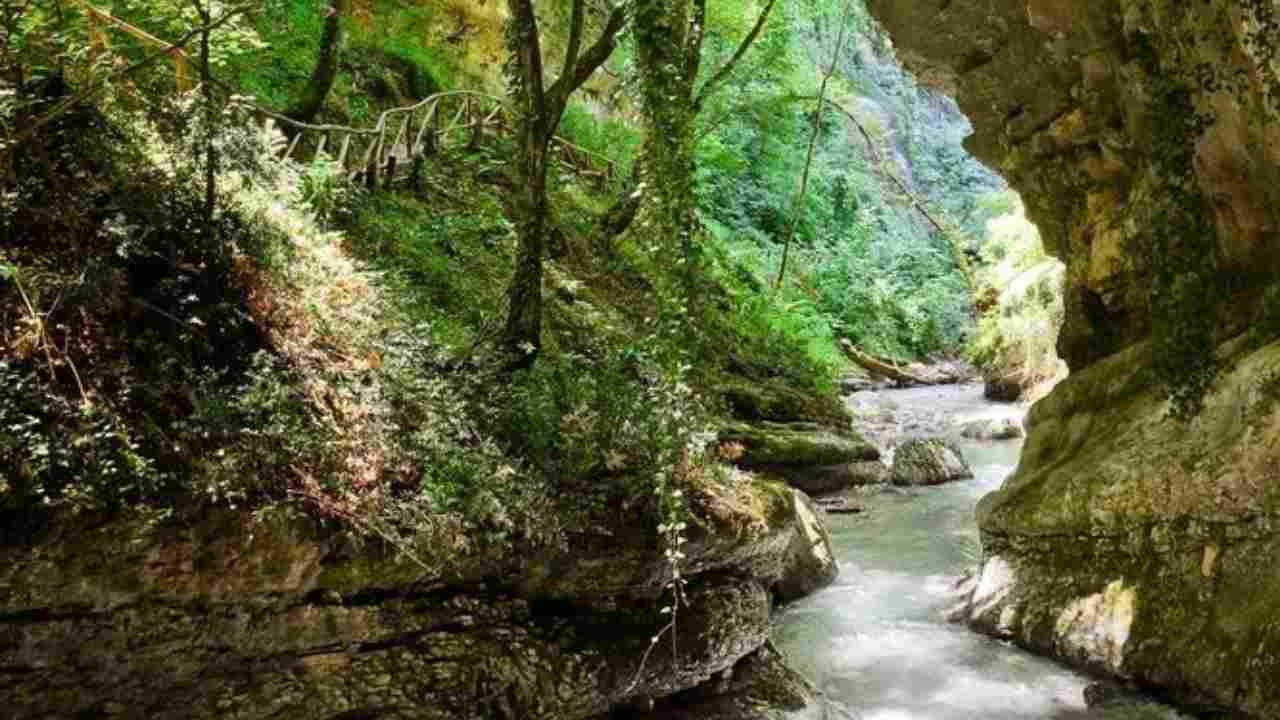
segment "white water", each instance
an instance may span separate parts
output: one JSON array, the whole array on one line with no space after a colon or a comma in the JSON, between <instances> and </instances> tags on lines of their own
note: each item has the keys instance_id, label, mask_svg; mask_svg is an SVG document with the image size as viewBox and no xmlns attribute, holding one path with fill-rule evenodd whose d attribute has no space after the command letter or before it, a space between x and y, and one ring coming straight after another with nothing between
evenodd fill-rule
<instances>
[{"instance_id":1,"label":"white water","mask_svg":"<svg viewBox=\"0 0 1280 720\"><path fill-rule=\"evenodd\" d=\"M995 489L1016 466L1021 441L985 442L960 440L961 447L976 473L976 479L934 488L874 491L866 497L867 514L831 516L835 549L840 562L840 576L832 586L786 609L773 636L792 664L824 692L827 703L821 711L798 717L859 718L866 720L1012 720L1084 718L1180 718L1173 710L1138 699L1101 708L1086 709L1082 691L1092 680L1061 665L945 622L941 612L954 601L948 594L957 577L977 563L980 553L973 513L978 498ZM887 391L862 397L863 405L896 404L895 414L925 428L948 420L1011 414L1012 408L983 401L980 388L960 387Z\"/></svg>"}]
</instances>

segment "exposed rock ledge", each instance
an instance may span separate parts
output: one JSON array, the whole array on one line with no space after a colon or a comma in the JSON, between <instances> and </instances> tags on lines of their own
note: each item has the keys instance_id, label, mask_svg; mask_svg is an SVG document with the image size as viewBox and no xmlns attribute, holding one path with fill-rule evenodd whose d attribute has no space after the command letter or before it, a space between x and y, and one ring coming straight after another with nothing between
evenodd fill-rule
<instances>
[{"instance_id":1,"label":"exposed rock ledge","mask_svg":"<svg viewBox=\"0 0 1280 720\"><path fill-rule=\"evenodd\" d=\"M1019 471L980 505L979 513L988 559L968 589L961 615L978 629L1093 670L1131 680L1182 704L1203 709L1226 708L1258 717L1280 716L1280 519L1280 344L1233 354L1234 369L1220 380L1202 415L1183 433L1169 433L1168 404L1144 383L1141 345L1069 378L1031 410L1032 430Z\"/></svg>"},{"instance_id":2,"label":"exposed rock ledge","mask_svg":"<svg viewBox=\"0 0 1280 720\"><path fill-rule=\"evenodd\" d=\"M276 514L249 531L241 514L208 515L194 526L170 526L141 517L66 522L36 545L0 547L0 705L16 717L259 718L310 720L365 718L569 720L597 716L635 698L661 698L720 679L766 643L772 605L831 581L836 569L820 512L798 491L748 476L692 498L698 521L690 534L686 567L691 605L679 615L679 653L654 652L637 680L640 659L662 620L657 600L666 572L650 529L597 519L569 537L569 548L536 552L472 552L425 540L416 551L429 570L322 531L306 520Z\"/></svg>"},{"instance_id":3,"label":"exposed rock ledge","mask_svg":"<svg viewBox=\"0 0 1280 720\"><path fill-rule=\"evenodd\" d=\"M1066 262L1066 321L1057 346L1073 375L1031 411L1026 451L1016 473L981 505L979 519L989 558L968 614L977 626L1046 653L1131 679L1183 702L1262 717L1280 717L1280 428L1280 107L1280 4L1266 0L868 0L907 65L928 83L954 96L975 127L966 147L1006 176L1022 196L1051 253ZM1225 366L1200 417L1189 425L1167 418L1169 406L1153 387L1153 376L1168 380L1233 337L1218 353Z\"/></svg>"}]
</instances>

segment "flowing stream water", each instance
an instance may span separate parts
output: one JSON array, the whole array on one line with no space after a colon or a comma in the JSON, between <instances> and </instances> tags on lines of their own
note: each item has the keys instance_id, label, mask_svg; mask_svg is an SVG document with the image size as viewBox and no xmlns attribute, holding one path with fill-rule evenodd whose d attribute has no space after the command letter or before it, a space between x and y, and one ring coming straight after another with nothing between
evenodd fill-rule
<instances>
[{"instance_id":1,"label":"flowing stream water","mask_svg":"<svg viewBox=\"0 0 1280 720\"><path fill-rule=\"evenodd\" d=\"M1183 717L1172 710L1135 696L1090 710L1082 696L1091 679L1066 667L944 621L943 612L955 599L949 594L957 577L978 563L980 552L973 511L979 498L998 487L1017 464L1022 441L985 442L960 439L960 446L977 477L935 488L869 489L862 501L868 510L860 515L832 515L830 519L841 574L833 585L783 611L773 638L791 662L825 694L826 706L801 717L876 720L1012 720L1080 718L1171 719ZM851 401L862 416L917 433L981 417L1022 415L1016 407L985 402L980 387L960 386L860 393Z\"/></svg>"}]
</instances>

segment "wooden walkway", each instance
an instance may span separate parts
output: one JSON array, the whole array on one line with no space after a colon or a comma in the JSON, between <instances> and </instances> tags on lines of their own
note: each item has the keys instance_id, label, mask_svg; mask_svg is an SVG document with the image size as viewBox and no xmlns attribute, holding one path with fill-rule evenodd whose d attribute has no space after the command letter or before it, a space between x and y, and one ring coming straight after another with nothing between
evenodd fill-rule
<instances>
[{"instance_id":1,"label":"wooden walkway","mask_svg":"<svg viewBox=\"0 0 1280 720\"><path fill-rule=\"evenodd\" d=\"M478 150L487 140L507 134L513 126L509 105L502 98L474 91L449 91L435 94L413 104L384 111L370 128L302 123L244 100L234 101L261 118L287 130L293 138L280 155L280 160L299 159L304 151L317 158L324 153L335 159L352 181L361 181L371 189L387 187L398 181L414 178L421 170L421 163L446 150ZM552 150L561 162L580 176L606 183L614 177L615 167L611 160L557 136L552 140Z\"/></svg>"},{"instance_id":2,"label":"wooden walkway","mask_svg":"<svg viewBox=\"0 0 1280 720\"><path fill-rule=\"evenodd\" d=\"M367 128L302 123L232 94L231 103L248 109L264 122L272 122L285 129L291 140L279 158L283 160L321 157L326 153L335 158L351 180L364 182L371 189L386 187L406 178L416 180L425 162L442 151L460 147L475 151L488 139L505 135L513 126L510 107L503 98L482 93L462 90L437 93L411 105L389 109L380 114L374 126ZM105 29L125 33L147 46L158 48L166 53L173 64L179 93L195 89L195 62L182 48L149 34L85 0L75 0L86 13L91 52L96 54L111 48ZM582 177L594 179L602 186L614 177L616 169L612 160L555 136L551 148L562 164ZM233 90L215 79L214 84L229 92Z\"/></svg>"}]
</instances>

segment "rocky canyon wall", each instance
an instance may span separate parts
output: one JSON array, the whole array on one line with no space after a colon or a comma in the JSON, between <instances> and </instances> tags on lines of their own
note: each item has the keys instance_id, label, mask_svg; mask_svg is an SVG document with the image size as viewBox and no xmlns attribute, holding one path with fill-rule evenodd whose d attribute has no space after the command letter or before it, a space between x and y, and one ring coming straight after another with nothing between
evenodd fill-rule
<instances>
[{"instance_id":1,"label":"rocky canyon wall","mask_svg":"<svg viewBox=\"0 0 1280 720\"><path fill-rule=\"evenodd\" d=\"M1044 652L1148 686L1186 704L1264 717L1280 714L1280 437L1280 100L1280 3L1272 0L868 0L908 67L935 87L954 96L975 126L967 147L1019 189L1051 252L1068 264L1066 323L1058 346L1073 375L1033 410L1027 450L1018 471L979 508L988 557L967 611L974 625Z\"/></svg>"},{"instance_id":2,"label":"rocky canyon wall","mask_svg":"<svg viewBox=\"0 0 1280 720\"><path fill-rule=\"evenodd\" d=\"M782 707L802 707L815 699L810 689L767 645L772 606L812 591L835 578L836 567L822 513L802 492L746 476L738 483L696 493L683 570L688 602L676 620L677 653L662 628L672 615L659 613L670 571L650 527L612 510L569 531L564 548L490 550L451 542L447 532L408 551L390 551L374 540L357 544L284 507L250 525L242 512L205 513L192 523L142 513L108 518L65 518L37 542L0 545L0 715L17 718L73 718L371 720L375 718L550 720L602 717L612 709L682 693L681 706L758 707L756 692ZM733 717L760 717L746 710Z\"/></svg>"}]
</instances>

